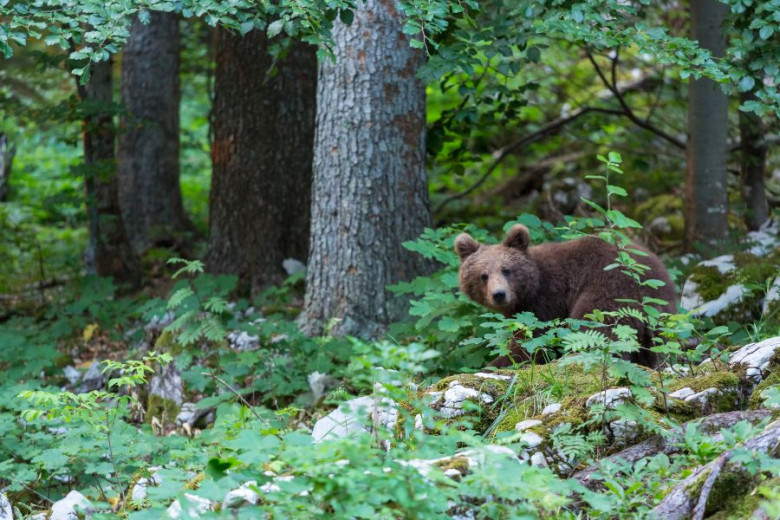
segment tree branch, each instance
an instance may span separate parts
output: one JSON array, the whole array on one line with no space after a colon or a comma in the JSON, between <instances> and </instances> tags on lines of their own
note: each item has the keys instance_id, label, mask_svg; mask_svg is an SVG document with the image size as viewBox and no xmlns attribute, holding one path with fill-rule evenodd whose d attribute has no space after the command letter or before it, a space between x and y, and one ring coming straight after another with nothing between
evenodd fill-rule
<instances>
[{"instance_id":1,"label":"tree branch","mask_svg":"<svg viewBox=\"0 0 780 520\"><path fill-rule=\"evenodd\" d=\"M590 50L586 48L586 55L593 66L597 74L607 89L611 91L618 101L623 110L623 114L631 120L636 125L653 133L678 148L684 150L686 149L686 143L683 142L651 124L645 120L639 119L627 103L621 93L617 88L616 79L617 55L612 61L612 82L610 82L596 61Z\"/></svg>"},{"instance_id":2,"label":"tree branch","mask_svg":"<svg viewBox=\"0 0 780 520\"><path fill-rule=\"evenodd\" d=\"M493 161L489 167L482 176L464 191L446 198L435 207L433 211L434 214L440 212L445 206L454 201L465 197L482 185L490 176L506 157L521 148L557 132L566 125L578 119L585 114L592 112L596 112L617 115L621 115L623 112L612 110L593 107L581 107L570 114L569 116L556 118L544 125L538 130L500 148L493 153Z\"/></svg>"}]
</instances>

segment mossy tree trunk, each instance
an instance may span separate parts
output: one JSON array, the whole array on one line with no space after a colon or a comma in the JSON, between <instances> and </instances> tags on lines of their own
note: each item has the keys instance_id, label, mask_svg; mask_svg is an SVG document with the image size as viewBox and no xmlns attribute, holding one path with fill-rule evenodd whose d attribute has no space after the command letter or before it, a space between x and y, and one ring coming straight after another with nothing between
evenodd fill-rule
<instances>
[{"instance_id":1,"label":"mossy tree trunk","mask_svg":"<svg viewBox=\"0 0 780 520\"><path fill-rule=\"evenodd\" d=\"M83 127L84 171L89 238L85 259L88 273L113 277L120 282L135 286L140 283L141 271L140 263L132 250L124 226L119 206L116 172L115 143L115 130L113 122L113 112L115 108L112 103L113 87L112 60L92 64L90 78L86 86L78 86L84 115Z\"/></svg>"},{"instance_id":2,"label":"mossy tree trunk","mask_svg":"<svg viewBox=\"0 0 780 520\"><path fill-rule=\"evenodd\" d=\"M122 102L125 112L122 118L118 142L118 181L120 204L128 236L136 252L141 253L156 245L172 245L182 232L192 227L184 212L180 187L179 140L180 114L180 89L179 74L180 52L179 20L177 14L152 11L147 25L137 19L133 21L128 42L123 51L121 93Z\"/></svg>"},{"instance_id":3,"label":"mossy tree trunk","mask_svg":"<svg viewBox=\"0 0 780 520\"><path fill-rule=\"evenodd\" d=\"M242 37L217 29L215 95L213 114L214 143L212 149L213 172L211 188L208 269L215 272L236 274L256 292L270 285L280 283L285 275L282 266L283 259L291 257L306 262L308 249L317 70L315 48L303 43L294 43L273 70L267 35L259 31L251 31Z\"/></svg>"},{"instance_id":4,"label":"mossy tree trunk","mask_svg":"<svg viewBox=\"0 0 780 520\"><path fill-rule=\"evenodd\" d=\"M691 79L689 89L687 164L685 195L685 249L691 252L698 243L717 250L727 237L727 170L728 98L716 83L710 79L702 78L697 80ZM691 0L691 36L701 47L710 50L717 58L725 54L725 42L720 30L728 7L717 0Z\"/></svg>"},{"instance_id":5,"label":"mossy tree trunk","mask_svg":"<svg viewBox=\"0 0 780 520\"><path fill-rule=\"evenodd\" d=\"M320 64L317 98L317 127L315 139L311 242L304 309L299 321L303 330L310 334L321 334L334 319L332 333L367 337L380 334L388 323L397 318L404 307L403 301L394 298L385 288L390 284L413 278L424 265L420 257L404 249L401 242L416 238L430 222L425 161L425 87L414 75L424 58L423 52L410 48L409 38L401 32L402 19L394 0L369 0L357 8L352 25L336 22L333 32L336 61L324 60Z\"/></svg>"}]
</instances>

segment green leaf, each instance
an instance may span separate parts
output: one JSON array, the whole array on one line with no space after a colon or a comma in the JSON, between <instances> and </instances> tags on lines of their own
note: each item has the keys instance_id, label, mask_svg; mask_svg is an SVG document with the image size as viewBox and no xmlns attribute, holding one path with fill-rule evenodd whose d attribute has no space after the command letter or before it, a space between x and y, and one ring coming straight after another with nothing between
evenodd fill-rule
<instances>
[{"instance_id":1,"label":"green leaf","mask_svg":"<svg viewBox=\"0 0 780 520\"><path fill-rule=\"evenodd\" d=\"M608 194L613 195L623 196L623 197L627 196L627 194L626 190L621 187L612 185L607 185L607 188Z\"/></svg>"},{"instance_id":2,"label":"green leaf","mask_svg":"<svg viewBox=\"0 0 780 520\"><path fill-rule=\"evenodd\" d=\"M759 36L764 40L766 40L770 38L774 32L774 26L770 24L768 24L761 28L759 32Z\"/></svg>"},{"instance_id":3,"label":"green leaf","mask_svg":"<svg viewBox=\"0 0 780 520\"><path fill-rule=\"evenodd\" d=\"M536 63L540 61L541 56L541 52L539 48L535 46L532 46L527 49L526 54L530 61Z\"/></svg>"},{"instance_id":4,"label":"green leaf","mask_svg":"<svg viewBox=\"0 0 780 520\"><path fill-rule=\"evenodd\" d=\"M606 212L606 217L615 224L618 228L631 228L642 229L642 225L630 218L626 216L618 210L610 210Z\"/></svg>"},{"instance_id":5,"label":"green leaf","mask_svg":"<svg viewBox=\"0 0 780 520\"><path fill-rule=\"evenodd\" d=\"M609 161L613 163L620 164L622 163L622 159L621 155L617 152L612 152L612 151L608 153Z\"/></svg>"},{"instance_id":6,"label":"green leaf","mask_svg":"<svg viewBox=\"0 0 780 520\"><path fill-rule=\"evenodd\" d=\"M743 76L738 85L739 90L742 92L746 92L752 90L755 85L755 81L753 77L748 75Z\"/></svg>"},{"instance_id":7,"label":"green leaf","mask_svg":"<svg viewBox=\"0 0 780 520\"><path fill-rule=\"evenodd\" d=\"M282 30L284 26L284 20L277 20L268 25L267 31L268 38L272 38L278 35Z\"/></svg>"},{"instance_id":8,"label":"green leaf","mask_svg":"<svg viewBox=\"0 0 780 520\"><path fill-rule=\"evenodd\" d=\"M347 25L351 25L354 19L354 12L349 9L342 9L339 13L339 18L341 22Z\"/></svg>"}]
</instances>

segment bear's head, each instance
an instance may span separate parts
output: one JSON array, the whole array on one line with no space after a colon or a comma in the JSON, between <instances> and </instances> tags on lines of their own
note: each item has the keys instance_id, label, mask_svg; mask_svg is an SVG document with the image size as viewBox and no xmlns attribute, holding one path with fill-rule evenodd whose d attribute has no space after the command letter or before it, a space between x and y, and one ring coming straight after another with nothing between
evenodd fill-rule
<instances>
[{"instance_id":1,"label":"bear's head","mask_svg":"<svg viewBox=\"0 0 780 520\"><path fill-rule=\"evenodd\" d=\"M461 234L456 238L454 247L461 260L459 276L460 290L472 300L494 311L512 315L518 309L525 306L530 299L534 298L539 288L539 270L536 264L527 254L530 241L529 229L522 225L515 225L509 231L503 243L495 245L481 244L465 233Z\"/></svg>"}]
</instances>

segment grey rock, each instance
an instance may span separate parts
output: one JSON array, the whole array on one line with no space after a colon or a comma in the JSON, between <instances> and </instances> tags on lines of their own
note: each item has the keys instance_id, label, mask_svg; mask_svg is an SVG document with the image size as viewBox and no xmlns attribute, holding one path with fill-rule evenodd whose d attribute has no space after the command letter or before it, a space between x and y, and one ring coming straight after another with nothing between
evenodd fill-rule
<instances>
[{"instance_id":1,"label":"grey rock","mask_svg":"<svg viewBox=\"0 0 780 520\"><path fill-rule=\"evenodd\" d=\"M13 511L12 506L10 502L4 494L0 493L0 520L13 520Z\"/></svg>"},{"instance_id":2,"label":"grey rock","mask_svg":"<svg viewBox=\"0 0 780 520\"><path fill-rule=\"evenodd\" d=\"M748 252L758 256L765 256L771 253L776 247L780 246L780 222L771 220L768 220L756 231L749 232L746 237L746 241L749 246Z\"/></svg>"},{"instance_id":3,"label":"grey rock","mask_svg":"<svg viewBox=\"0 0 780 520\"><path fill-rule=\"evenodd\" d=\"M184 518L196 518L206 513L212 509L212 504L209 500L190 493L186 493L184 495L187 507L186 515L184 515ZM175 519L182 518L184 511L181 502L177 498L169 507L166 512L169 518Z\"/></svg>"},{"instance_id":4,"label":"grey rock","mask_svg":"<svg viewBox=\"0 0 780 520\"><path fill-rule=\"evenodd\" d=\"M77 491L72 490L62 499L54 503L51 508L51 514L48 520L78 520L79 513L86 514L87 517L95 511L90 501L83 495Z\"/></svg>"},{"instance_id":5,"label":"grey rock","mask_svg":"<svg viewBox=\"0 0 780 520\"><path fill-rule=\"evenodd\" d=\"M684 400L689 397L697 393L692 389L688 387L685 387L669 394L669 397Z\"/></svg>"},{"instance_id":6,"label":"grey rock","mask_svg":"<svg viewBox=\"0 0 780 520\"><path fill-rule=\"evenodd\" d=\"M166 400L174 402L176 405L181 406L183 402L183 383L179 372L174 363L169 363L162 368L161 372L150 379L149 388L150 394L154 395Z\"/></svg>"},{"instance_id":7,"label":"grey rock","mask_svg":"<svg viewBox=\"0 0 780 520\"><path fill-rule=\"evenodd\" d=\"M542 424L541 420L530 419L522 421L515 424L515 431L521 432L528 429Z\"/></svg>"},{"instance_id":8,"label":"grey rock","mask_svg":"<svg viewBox=\"0 0 780 520\"><path fill-rule=\"evenodd\" d=\"M548 416L556 413L559 412L562 406L560 403L554 403L545 407L542 412L542 416Z\"/></svg>"},{"instance_id":9,"label":"grey rock","mask_svg":"<svg viewBox=\"0 0 780 520\"><path fill-rule=\"evenodd\" d=\"M748 344L732 354L728 364L733 369L741 365L746 368L746 375L753 383L757 384L761 382L768 373L770 360L778 348L780 348L780 335L757 343Z\"/></svg>"},{"instance_id":10,"label":"grey rock","mask_svg":"<svg viewBox=\"0 0 780 520\"><path fill-rule=\"evenodd\" d=\"M240 487L227 493L223 502L222 507L223 509L234 508L250 504L254 505L259 501L261 497L253 488L257 488L257 482L253 480L247 482Z\"/></svg>"},{"instance_id":11,"label":"grey rock","mask_svg":"<svg viewBox=\"0 0 780 520\"><path fill-rule=\"evenodd\" d=\"M525 444L529 448L535 448L543 443L543 438L539 435L533 432L525 432L520 436L519 440Z\"/></svg>"},{"instance_id":12,"label":"grey rock","mask_svg":"<svg viewBox=\"0 0 780 520\"><path fill-rule=\"evenodd\" d=\"M338 380L327 374L320 373L316 371L308 375L307 380L315 400L316 400L325 395L326 392L338 385Z\"/></svg>"},{"instance_id":13,"label":"grey rock","mask_svg":"<svg viewBox=\"0 0 780 520\"><path fill-rule=\"evenodd\" d=\"M615 443L621 445L625 445L636 439L640 433L640 429L636 421L628 420L617 420L609 423L609 428L613 436Z\"/></svg>"},{"instance_id":14,"label":"grey rock","mask_svg":"<svg viewBox=\"0 0 780 520\"><path fill-rule=\"evenodd\" d=\"M627 401L632 395L630 389L622 387L605 390L589 397L586 402L586 406L590 407L597 404L604 405L607 409L611 409Z\"/></svg>"},{"instance_id":15,"label":"grey rock","mask_svg":"<svg viewBox=\"0 0 780 520\"><path fill-rule=\"evenodd\" d=\"M180 411L176 418L176 424L182 426L186 424L187 426L192 427L202 419L212 413L212 409L208 408L198 409L196 403L186 402L181 405Z\"/></svg>"},{"instance_id":16,"label":"grey rock","mask_svg":"<svg viewBox=\"0 0 780 520\"><path fill-rule=\"evenodd\" d=\"M780 300L780 276L775 277L764 298L762 306L762 317L768 318Z\"/></svg>"},{"instance_id":17,"label":"grey rock","mask_svg":"<svg viewBox=\"0 0 780 520\"><path fill-rule=\"evenodd\" d=\"M298 273L306 270L306 265L302 262L296 259L291 258L287 258L282 262L282 266L288 276L291 276Z\"/></svg>"},{"instance_id":18,"label":"grey rock","mask_svg":"<svg viewBox=\"0 0 780 520\"><path fill-rule=\"evenodd\" d=\"M175 320L176 316L173 311L168 311L161 316L153 316L151 320L144 326L144 330L146 333L157 334L161 333L165 327L171 324Z\"/></svg>"},{"instance_id":19,"label":"grey rock","mask_svg":"<svg viewBox=\"0 0 780 520\"><path fill-rule=\"evenodd\" d=\"M68 382L70 386L75 386L81 378L81 372L74 367L69 365L64 368L64 375Z\"/></svg>"},{"instance_id":20,"label":"grey rock","mask_svg":"<svg viewBox=\"0 0 780 520\"><path fill-rule=\"evenodd\" d=\"M548 463L543 453L541 452L536 452L531 455L530 460L531 465L538 467L547 467Z\"/></svg>"},{"instance_id":21,"label":"grey rock","mask_svg":"<svg viewBox=\"0 0 780 520\"><path fill-rule=\"evenodd\" d=\"M363 396L346 402L315 423L311 434L315 443L326 439L351 437L370 432L371 428L367 425L375 424L380 427L391 428L396 424L398 413L396 403L390 399L385 397Z\"/></svg>"},{"instance_id":22,"label":"grey rock","mask_svg":"<svg viewBox=\"0 0 780 520\"><path fill-rule=\"evenodd\" d=\"M84 375L82 379L82 382L78 389L78 393L85 393L102 388L104 385L104 376L101 372L101 362L95 360Z\"/></svg>"},{"instance_id":23,"label":"grey rock","mask_svg":"<svg viewBox=\"0 0 780 520\"><path fill-rule=\"evenodd\" d=\"M232 349L241 352L252 351L260 348L260 344L259 337L255 335L251 335L245 331L233 331L227 335L228 343Z\"/></svg>"},{"instance_id":24,"label":"grey rock","mask_svg":"<svg viewBox=\"0 0 780 520\"><path fill-rule=\"evenodd\" d=\"M484 404L489 404L493 402L493 397L487 394L468 387L463 386L457 381L452 381L448 389L444 392L443 399L439 412L443 417L449 419L464 414L463 406L464 402L470 399L478 400Z\"/></svg>"},{"instance_id":25,"label":"grey rock","mask_svg":"<svg viewBox=\"0 0 780 520\"><path fill-rule=\"evenodd\" d=\"M503 374L499 374L486 372L478 372L472 375L476 377L484 378L485 379L489 379L509 381L513 378L511 376Z\"/></svg>"},{"instance_id":26,"label":"grey rock","mask_svg":"<svg viewBox=\"0 0 780 520\"><path fill-rule=\"evenodd\" d=\"M148 496L148 487L161 485L163 480L161 476L158 472L160 468L158 467L149 468L150 477L140 477L133 486L131 496L131 500L139 503L145 500Z\"/></svg>"}]
</instances>

